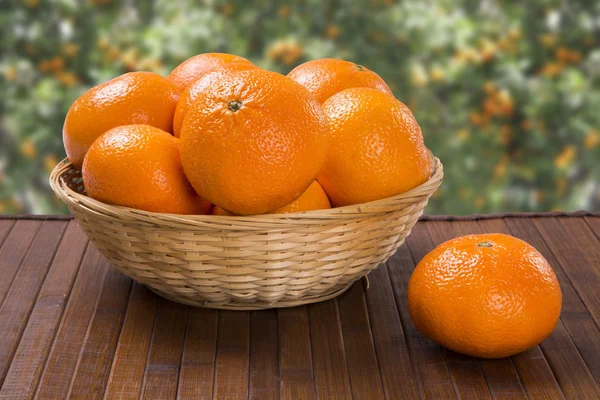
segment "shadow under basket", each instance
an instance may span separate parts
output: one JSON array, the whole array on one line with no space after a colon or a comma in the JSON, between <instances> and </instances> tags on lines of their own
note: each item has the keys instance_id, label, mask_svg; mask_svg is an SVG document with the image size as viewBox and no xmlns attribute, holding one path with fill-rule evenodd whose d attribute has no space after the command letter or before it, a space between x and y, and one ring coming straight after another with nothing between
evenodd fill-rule
<instances>
[{"instance_id":1,"label":"shadow under basket","mask_svg":"<svg viewBox=\"0 0 600 400\"><path fill-rule=\"evenodd\" d=\"M189 305L222 309L253 310L277 307L289 307L326 300L341 294L353 283L387 260L402 244L421 215L430 197L440 186L443 176L443 167L439 159L432 156L432 175L428 181L408 192L384 199L351 206L289 214L276 214L249 216L215 216L209 215L187 216L149 212L101 203L86 196L80 172L65 159L54 168L50 178L50 185L58 197L66 203L72 215L98 249L117 269L165 298Z\"/></svg>"}]
</instances>

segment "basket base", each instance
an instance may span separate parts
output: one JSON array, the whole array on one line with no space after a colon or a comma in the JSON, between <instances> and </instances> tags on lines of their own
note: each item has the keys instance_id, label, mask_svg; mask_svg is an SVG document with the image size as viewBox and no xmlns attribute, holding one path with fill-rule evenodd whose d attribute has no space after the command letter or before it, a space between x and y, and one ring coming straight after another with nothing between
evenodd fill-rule
<instances>
[{"instance_id":1,"label":"basket base","mask_svg":"<svg viewBox=\"0 0 600 400\"><path fill-rule=\"evenodd\" d=\"M274 308L285 308L292 307L325 301L334 298L348 290L355 282L353 282L346 286L328 293L321 294L317 296L305 297L297 300L285 301L276 301L271 303L263 302L250 302L246 303L238 302L234 302L218 303L206 301L196 301L179 297L176 298L153 287L146 285L147 288L159 296L172 301L183 304L198 307L214 309L247 311L271 309ZM368 288L368 277L362 277L363 287Z\"/></svg>"}]
</instances>

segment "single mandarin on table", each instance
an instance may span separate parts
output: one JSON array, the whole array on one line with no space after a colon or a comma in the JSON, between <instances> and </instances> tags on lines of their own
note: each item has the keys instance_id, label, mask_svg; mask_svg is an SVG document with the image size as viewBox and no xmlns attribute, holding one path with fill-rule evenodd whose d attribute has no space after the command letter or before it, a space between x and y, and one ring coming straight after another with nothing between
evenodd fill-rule
<instances>
[{"instance_id":1,"label":"single mandarin on table","mask_svg":"<svg viewBox=\"0 0 600 400\"><path fill-rule=\"evenodd\" d=\"M186 178L180 163L179 140L166 132L148 125L124 125L112 129L101 136L93 143L85 157L82 170L83 181L87 194L92 198L110 204L134 208L154 212L181 214L208 214L212 205L198 196Z\"/></svg>"},{"instance_id":2,"label":"single mandarin on table","mask_svg":"<svg viewBox=\"0 0 600 400\"><path fill-rule=\"evenodd\" d=\"M181 129L181 150L183 168L192 185L200 195L221 208L240 215L260 214L285 206L299 197L311 184L323 166L328 138L326 118L320 106L305 88L283 75L259 69L253 69L223 76L220 80L206 88L190 107Z\"/></svg>"},{"instance_id":3,"label":"single mandarin on table","mask_svg":"<svg viewBox=\"0 0 600 400\"><path fill-rule=\"evenodd\" d=\"M325 58L309 61L300 65L292 70L287 76L306 87L317 99L320 103L324 103L331 96L343 90L358 87L367 87L375 89L388 94L393 95L392 91L383 79L379 75L363 66L352 62L336 59Z\"/></svg>"},{"instance_id":4,"label":"single mandarin on table","mask_svg":"<svg viewBox=\"0 0 600 400\"><path fill-rule=\"evenodd\" d=\"M424 144L420 128L409 109L402 103L390 95L371 88L351 88L338 93L329 98L323 105L323 109L328 118L331 146L329 146L324 167L317 178L335 207L367 202L388 197L405 192L427 181L431 172L431 162L427 149Z\"/></svg>"},{"instance_id":5,"label":"single mandarin on table","mask_svg":"<svg viewBox=\"0 0 600 400\"><path fill-rule=\"evenodd\" d=\"M169 74L168 78L174 82L178 87L182 91L189 85L201 77L208 72L218 67L231 63L237 63L252 64L250 61L242 57L225 53L204 53L189 58L180 64Z\"/></svg>"},{"instance_id":6,"label":"single mandarin on table","mask_svg":"<svg viewBox=\"0 0 600 400\"><path fill-rule=\"evenodd\" d=\"M486 358L503 358L522 352L538 344L551 334L559 318L561 308L562 296L559 284L550 265L536 249L524 241L504 234L477 234L456 238L441 244L423 258L414 271L408 283L408 309L415 326L427 337L454 351L471 356Z\"/></svg>"},{"instance_id":7,"label":"single mandarin on table","mask_svg":"<svg viewBox=\"0 0 600 400\"><path fill-rule=\"evenodd\" d=\"M235 73L241 71L258 68L254 65L249 63L241 63L233 62L231 63L225 64L210 71L194 82L186 87L182 93L176 108L173 123L173 131L175 137L179 137L183 120L190 107L201 92L209 86L220 80L226 74Z\"/></svg>"},{"instance_id":8,"label":"single mandarin on table","mask_svg":"<svg viewBox=\"0 0 600 400\"><path fill-rule=\"evenodd\" d=\"M331 208L329 200L326 194L317 181L314 181L302 195L291 203L285 206L267 213L272 214L291 213ZM215 207L213 211L213 215L234 215L219 207Z\"/></svg>"},{"instance_id":9,"label":"single mandarin on table","mask_svg":"<svg viewBox=\"0 0 600 400\"><path fill-rule=\"evenodd\" d=\"M75 101L68 111L63 128L63 140L67 156L75 167L81 168L85 154L96 138L110 129L121 125L136 124L147 124L171 133L175 108L180 94L176 85L166 78L152 72L132 72L120 76L90 89Z\"/></svg>"}]
</instances>

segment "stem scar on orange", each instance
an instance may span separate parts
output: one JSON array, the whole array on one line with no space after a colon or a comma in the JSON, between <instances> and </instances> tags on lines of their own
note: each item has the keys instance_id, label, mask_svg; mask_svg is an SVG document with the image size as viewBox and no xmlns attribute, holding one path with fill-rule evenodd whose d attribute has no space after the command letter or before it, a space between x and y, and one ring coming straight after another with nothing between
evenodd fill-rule
<instances>
[{"instance_id":1,"label":"stem scar on orange","mask_svg":"<svg viewBox=\"0 0 600 400\"><path fill-rule=\"evenodd\" d=\"M232 63L240 63L252 65L250 61L242 57L225 53L205 53L191 57L180 64L169 74L168 78L174 82L181 91L208 72L218 67Z\"/></svg>"},{"instance_id":2,"label":"stem scar on orange","mask_svg":"<svg viewBox=\"0 0 600 400\"><path fill-rule=\"evenodd\" d=\"M120 76L90 89L73 103L67 114L63 130L63 140L67 156L74 166L80 169L85 155L95 139L110 129L121 125L136 124L147 124L171 133L174 113L180 93L176 85L166 78L152 72L132 72Z\"/></svg>"},{"instance_id":3,"label":"stem scar on orange","mask_svg":"<svg viewBox=\"0 0 600 400\"><path fill-rule=\"evenodd\" d=\"M101 136L93 143L84 159L82 173L85 188L89 196L97 200L110 204L130 207L148 211L179 214L209 214L212 205L197 195L186 178L180 163L179 140L168 133L148 125L125 125L110 130Z\"/></svg>"},{"instance_id":4,"label":"stem scar on orange","mask_svg":"<svg viewBox=\"0 0 600 400\"><path fill-rule=\"evenodd\" d=\"M503 358L522 352L538 344L550 335L560 316L562 296L559 284L551 267L545 259L534 247L519 239L503 234L479 234L460 237L441 244L423 258L414 271L408 283L408 309L415 326L427 337L454 351L471 356L486 358Z\"/></svg>"},{"instance_id":5,"label":"stem scar on orange","mask_svg":"<svg viewBox=\"0 0 600 400\"><path fill-rule=\"evenodd\" d=\"M293 69L288 75L292 79L306 87L317 99L320 103L324 103L331 96L343 90L358 87L367 87L375 89L388 94L393 95L392 91L383 79L376 73L361 65L352 62L336 59L325 58L309 61L300 65Z\"/></svg>"},{"instance_id":6,"label":"stem scar on orange","mask_svg":"<svg viewBox=\"0 0 600 400\"><path fill-rule=\"evenodd\" d=\"M201 92L190 108L183 122L181 133L182 164L189 180L199 194L221 208L240 215L260 214L285 206L299 197L311 184L323 166L327 141L327 122L320 105L305 88L283 75L259 69L254 69L224 76Z\"/></svg>"}]
</instances>

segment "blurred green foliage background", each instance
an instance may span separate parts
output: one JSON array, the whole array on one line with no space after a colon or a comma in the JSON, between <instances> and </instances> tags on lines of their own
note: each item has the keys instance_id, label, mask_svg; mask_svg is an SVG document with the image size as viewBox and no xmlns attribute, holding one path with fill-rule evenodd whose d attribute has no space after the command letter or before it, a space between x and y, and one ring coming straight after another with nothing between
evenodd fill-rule
<instances>
[{"instance_id":1,"label":"blurred green foliage background","mask_svg":"<svg viewBox=\"0 0 600 400\"><path fill-rule=\"evenodd\" d=\"M458 0L416 1L297 0L289 2L230 0L157 0L139 1L113 0L3 0L0 6L1 45L0 66L0 213L66 213L66 208L53 196L46 181L51 170L64 156L61 134L63 120L71 103L88 88L130 70L150 70L166 75L180 62L195 54L214 51L240 54L260 66L285 73L304 61L327 56L351 60L375 70L387 81L397 97L412 109L422 128L427 146L445 163L445 183L430 202L427 213L471 214L503 211L600 210L600 2L544 0L523 2Z\"/></svg>"}]
</instances>

